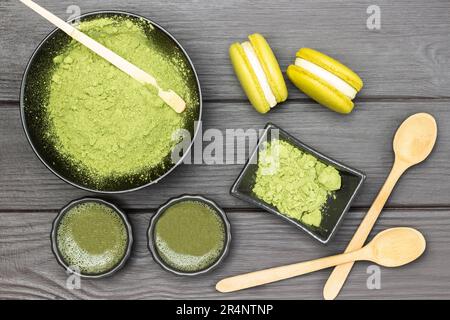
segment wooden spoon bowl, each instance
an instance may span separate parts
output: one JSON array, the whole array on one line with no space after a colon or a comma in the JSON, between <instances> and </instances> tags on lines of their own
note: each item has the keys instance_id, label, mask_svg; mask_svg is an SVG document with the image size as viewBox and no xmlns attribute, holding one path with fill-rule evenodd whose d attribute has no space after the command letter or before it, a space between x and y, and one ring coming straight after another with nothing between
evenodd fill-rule
<instances>
[{"instance_id":1,"label":"wooden spoon bowl","mask_svg":"<svg viewBox=\"0 0 450 320\"><path fill-rule=\"evenodd\" d=\"M437 125L435 119L430 115L426 113L418 113L411 116L404 121L398 129L393 140L393 147L395 154L397 160L401 161L406 165L411 166L419 163L425 160L431 152L435 144L437 137Z\"/></svg>"},{"instance_id":2,"label":"wooden spoon bowl","mask_svg":"<svg viewBox=\"0 0 450 320\"><path fill-rule=\"evenodd\" d=\"M370 253L370 260L380 265L387 267L398 267L409 263L415 260L422 255L426 247L426 241L423 235L417 230L410 228L391 228L378 233L366 248Z\"/></svg>"}]
</instances>

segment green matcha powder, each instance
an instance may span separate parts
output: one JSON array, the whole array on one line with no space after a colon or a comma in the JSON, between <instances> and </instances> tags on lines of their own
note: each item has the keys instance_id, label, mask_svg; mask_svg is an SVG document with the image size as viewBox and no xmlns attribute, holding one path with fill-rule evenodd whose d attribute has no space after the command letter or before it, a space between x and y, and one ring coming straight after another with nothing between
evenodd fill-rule
<instances>
[{"instance_id":1,"label":"green matcha powder","mask_svg":"<svg viewBox=\"0 0 450 320\"><path fill-rule=\"evenodd\" d=\"M142 173L159 165L169 156L172 149L178 141L172 140L172 135L177 129L184 128L188 111L178 114L162 101L153 87L144 86L74 40L54 59L54 69L49 90L49 98L46 107L50 125L47 136L52 139L58 153L99 186L105 178L115 178ZM121 56L154 76L163 89L172 89L185 99L188 110L199 104L197 95L189 86L188 73L192 71L183 58L181 51L175 48L169 56L159 48L157 38L146 35L142 26L148 22L117 17L96 19L80 23L78 28L85 33ZM158 30L152 29L151 33Z\"/></svg>"},{"instance_id":2,"label":"green matcha powder","mask_svg":"<svg viewBox=\"0 0 450 320\"><path fill-rule=\"evenodd\" d=\"M279 140L275 140L270 142L264 142L259 152L258 168L256 175L256 179L253 191L258 198L276 207L282 214L308 225L319 227L322 220L322 210L327 201L328 197L335 191L341 189L341 178L339 173L334 167L326 165L313 156L303 152L286 141Z\"/></svg>"}]
</instances>

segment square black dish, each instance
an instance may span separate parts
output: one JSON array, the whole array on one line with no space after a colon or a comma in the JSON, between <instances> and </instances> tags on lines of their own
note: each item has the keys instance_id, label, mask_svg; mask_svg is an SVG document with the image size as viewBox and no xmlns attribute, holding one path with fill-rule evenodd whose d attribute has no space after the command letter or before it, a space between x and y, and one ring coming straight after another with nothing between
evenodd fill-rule
<instances>
[{"instance_id":1,"label":"square black dish","mask_svg":"<svg viewBox=\"0 0 450 320\"><path fill-rule=\"evenodd\" d=\"M257 145L231 189L230 193L234 196L266 210L290 222L306 232L319 241L324 244L328 243L335 233L343 218L360 189L366 176L361 172L336 161L306 145L280 128L273 124L268 123ZM322 210L322 220L320 226L316 227L302 223L283 214L274 206L258 198L252 190L255 184L256 174L258 167L258 160L260 147L264 141L270 141L273 139L279 139L287 142L302 151L315 157L325 164L332 166L339 171L341 178L341 188L333 193L333 196L329 196Z\"/></svg>"}]
</instances>

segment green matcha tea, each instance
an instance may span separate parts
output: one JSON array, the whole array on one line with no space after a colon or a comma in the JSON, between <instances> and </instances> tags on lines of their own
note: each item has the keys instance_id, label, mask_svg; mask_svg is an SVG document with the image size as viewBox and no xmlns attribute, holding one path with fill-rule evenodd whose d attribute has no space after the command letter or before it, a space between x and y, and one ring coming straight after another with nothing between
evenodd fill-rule
<instances>
[{"instance_id":1,"label":"green matcha tea","mask_svg":"<svg viewBox=\"0 0 450 320\"><path fill-rule=\"evenodd\" d=\"M80 23L78 29L137 66L154 76L163 90L171 89L180 95L186 102L187 109L179 115L161 100L155 88L143 85L73 39L53 60L53 69L49 86L48 102L45 107L48 118L48 131L46 135L51 141L58 154L80 172L90 184L100 188L107 179L119 180L131 176L146 179L145 175L150 170L167 166L172 149L179 141L172 136L177 130L189 127L193 111L199 107L199 98L197 90L193 86L194 75L191 67L181 50L173 42L173 50L161 48L161 31L142 19L134 19L117 16L86 20Z\"/></svg>"},{"instance_id":2,"label":"green matcha tea","mask_svg":"<svg viewBox=\"0 0 450 320\"><path fill-rule=\"evenodd\" d=\"M60 221L57 228L56 239L57 247L60 254L67 266L73 266L78 268L81 274L86 274L93 275L106 273L118 265L124 257L126 253L128 245L128 235L127 228L121 216L114 210L108 206L97 202L87 202L76 205L66 212Z\"/></svg>"},{"instance_id":3,"label":"green matcha tea","mask_svg":"<svg viewBox=\"0 0 450 320\"><path fill-rule=\"evenodd\" d=\"M164 263L173 269L183 272L194 272L203 270L214 264L219 258L223 252L226 240L226 233L224 221L218 213L208 205L202 202L189 200L179 202L166 209L156 222L154 233L156 249L158 254Z\"/></svg>"},{"instance_id":4,"label":"green matcha tea","mask_svg":"<svg viewBox=\"0 0 450 320\"><path fill-rule=\"evenodd\" d=\"M333 192L341 188L341 177L338 171L333 167L323 163L313 156L282 140L275 140L270 142L265 142L259 152L258 167L253 192L260 199L274 206L283 214L310 226L319 227L322 220L322 210L326 203L329 196L333 196Z\"/></svg>"}]
</instances>

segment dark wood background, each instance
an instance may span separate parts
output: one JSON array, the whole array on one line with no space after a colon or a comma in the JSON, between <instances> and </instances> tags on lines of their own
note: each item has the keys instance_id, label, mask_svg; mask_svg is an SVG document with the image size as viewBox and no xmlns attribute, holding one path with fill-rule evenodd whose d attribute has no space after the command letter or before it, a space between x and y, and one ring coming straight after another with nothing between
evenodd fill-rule
<instances>
[{"instance_id":1,"label":"dark wood background","mask_svg":"<svg viewBox=\"0 0 450 320\"><path fill-rule=\"evenodd\" d=\"M329 270L233 294L222 295L215 292L214 283L225 276L333 254L343 250L386 177L393 160L392 137L400 122L414 112L429 112L437 118L439 129L439 138L434 152L427 161L411 169L399 182L373 232L395 226L411 226L423 231L428 241L427 251L419 261L399 269L381 268L381 290L368 290L366 286L368 263L358 263L353 270L339 298L370 299L450 298L450 127L450 4L447 0L355 1L291 0L269 1L216 0L176 1L117 0L95 1L39 0L41 4L63 18L68 18L67 7L72 4L80 5L82 13L103 9L117 9L141 14L159 23L175 36L187 50L197 69L204 93L204 129L211 128L261 128L270 120L317 149L366 173L368 177L361 193L332 243L325 247L282 220L229 196L229 188L243 165L183 165L158 184L130 194L103 197L117 203L129 213L137 237L133 255L124 269L111 278L93 281L83 280L81 290L69 290L65 288L66 274L51 254L49 236L51 223L59 208L72 200L90 194L66 184L54 176L41 164L28 145L20 123L18 99L21 77L30 56L43 37L53 29L49 24L16 0L0 0L0 298L114 298L137 299L162 298L261 298L320 299ZM312 102L289 83L289 100L267 115L260 115L248 104L233 73L228 57L228 46L235 41L242 41L252 32L264 33L275 52L284 71L293 62L298 47L312 47L332 55L358 72L366 83L363 91L358 95L354 112L348 116L338 115ZM152 260L145 243L145 230L155 209L169 198L186 192L202 194L216 201L226 209L232 224L233 238L231 253L223 265L212 273L194 278L177 277L164 271ZM381 29L373 32L366 27L367 7L375 3L381 8Z\"/></svg>"}]
</instances>

